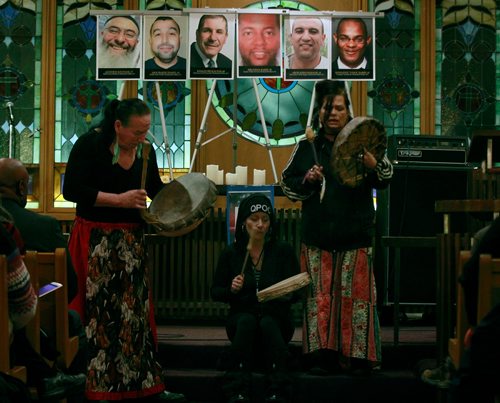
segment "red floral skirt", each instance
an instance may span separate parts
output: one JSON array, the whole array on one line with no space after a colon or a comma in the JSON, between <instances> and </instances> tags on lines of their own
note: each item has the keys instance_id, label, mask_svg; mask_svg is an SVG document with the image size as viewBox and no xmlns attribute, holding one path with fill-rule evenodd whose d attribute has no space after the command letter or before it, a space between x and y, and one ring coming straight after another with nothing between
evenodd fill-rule
<instances>
[{"instance_id":1,"label":"red floral skirt","mask_svg":"<svg viewBox=\"0 0 500 403\"><path fill-rule=\"evenodd\" d=\"M69 248L79 281L79 293L70 306L80 312L84 321L88 344L88 351L86 397L90 400L118 400L144 397L159 393L165 389L160 366L156 359L156 349L154 316L151 302L147 262L142 225L127 223L96 223L77 218L70 237Z\"/></svg>"}]
</instances>

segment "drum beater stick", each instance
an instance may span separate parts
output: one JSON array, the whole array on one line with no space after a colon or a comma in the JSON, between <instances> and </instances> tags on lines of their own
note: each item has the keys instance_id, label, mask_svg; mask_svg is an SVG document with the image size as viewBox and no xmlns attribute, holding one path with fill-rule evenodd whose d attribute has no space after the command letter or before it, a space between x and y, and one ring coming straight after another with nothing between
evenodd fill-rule
<instances>
[{"instance_id":1,"label":"drum beater stick","mask_svg":"<svg viewBox=\"0 0 500 403\"><path fill-rule=\"evenodd\" d=\"M310 144L312 149L315 164L319 167L319 161L314 143L315 134L311 126L311 122L313 113L315 97L315 86L314 84L311 99L310 106L309 110L308 119L305 132L306 138ZM326 188L326 180L323 174L320 195L320 202L322 201Z\"/></svg>"},{"instance_id":2,"label":"drum beater stick","mask_svg":"<svg viewBox=\"0 0 500 403\"><path fill-rule=\"evenodd\" d=\"M248 243L246 249L247 249L246 253L240 274L243 276L247 264L251 249L252 249L253 239L249 233L249 238Z\"/></svg>"},{"instance_id":3,"label":"drum beater stick","mask_svg":"<svg viewBox=\"0 0 500 403\"><path fill-rule=\"evenodd\" d=\"M315 97L315 93L316 81L313 87L311 97L310 105L308 115L308 119L307 119L305 135L310 144L311 144L315 162L316 165L319 165L318 159L315 147L314 146L314 140L315 134L311 126L312 117L314 108Z\"/></svg>"}]
</instances>

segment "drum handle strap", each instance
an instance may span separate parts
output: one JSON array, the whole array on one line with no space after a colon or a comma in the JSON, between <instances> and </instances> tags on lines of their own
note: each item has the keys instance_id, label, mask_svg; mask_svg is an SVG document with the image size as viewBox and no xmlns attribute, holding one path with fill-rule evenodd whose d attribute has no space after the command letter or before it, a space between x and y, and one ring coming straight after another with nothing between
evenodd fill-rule
<instances>
[{"instance_id":1,"label":"drum handle strap","mask_svg":"<svg viewBox=\"0 0 500 403\"><path fill-rule=\"evenodd\" d=\"M147 172L148 161L151 145L148 141L143 143L142 153L143 165L142 170L141 185L141 189L145 189L146 182Z\"/></svg>"}]
</instances>

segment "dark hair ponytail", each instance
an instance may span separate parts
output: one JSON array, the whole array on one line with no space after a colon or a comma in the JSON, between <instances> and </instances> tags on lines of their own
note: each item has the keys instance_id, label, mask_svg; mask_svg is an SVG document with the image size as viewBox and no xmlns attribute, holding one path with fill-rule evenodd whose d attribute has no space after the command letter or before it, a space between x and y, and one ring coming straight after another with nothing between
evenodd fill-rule
<instances>
[{"instance_id":1,"label":"dark hair ponytail","mask_svg":"<svg viewBox=\"0 0 500 403\"><path fill-rule=\"evenodd\" d=\"M97 126L101 128L101 133L105 136L107 144L110 145L114 140L115 136L114 125L116 120L120 120L124 126L128 125L131 116L141 116L148 115L151 113L147 104L139 98L131 98L122 100L114 99L109 102L105 107L103 113L104 116L99 125Z\"/></svg>"}]
</instances>

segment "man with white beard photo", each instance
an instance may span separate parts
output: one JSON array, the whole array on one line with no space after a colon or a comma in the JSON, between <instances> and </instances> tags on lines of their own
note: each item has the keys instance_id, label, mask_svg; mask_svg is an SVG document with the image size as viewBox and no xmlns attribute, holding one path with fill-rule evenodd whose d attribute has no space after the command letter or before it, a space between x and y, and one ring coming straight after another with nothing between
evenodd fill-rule
<instances>
[{"instance_id":1,"label":"man with white beard photo","mask_svg":"<svg viewBox=\"0 0 500 403\"><path fill-rule=\"evenodd\" d=\"M139 78L140 74L141 49L139 37L140 33L140 25L134 16L128 15L114 15L107 18L100 32L100 36L97 41L97 55L98 79ZM99 16L103 19L107 16Z\"/></svg>"}]
</instances>

